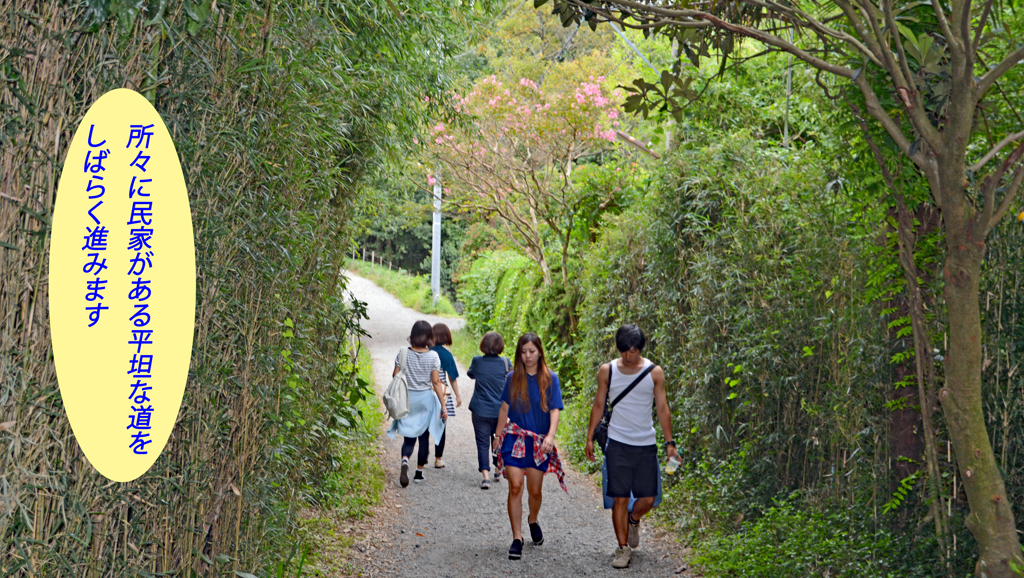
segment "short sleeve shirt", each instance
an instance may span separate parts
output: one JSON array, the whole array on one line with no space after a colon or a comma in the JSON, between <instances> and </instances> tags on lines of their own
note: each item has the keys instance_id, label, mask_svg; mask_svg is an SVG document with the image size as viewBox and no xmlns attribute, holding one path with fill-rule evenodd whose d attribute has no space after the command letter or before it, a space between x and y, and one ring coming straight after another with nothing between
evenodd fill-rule
<instances>
[{"instance_id":1,"label":"short sleeve shirt","mask_svg":"<svg viewBox=\"0 0 1024 578\"><path fill-rule=\"evenodd\" d=\"M451 352L443 346L435 346L430 349L437 353L439 357L441 366L440 379L446 385L450 384L450 380L458 379L459 375L455 360Z\"/></svg>"},{"instance_id":2,"label":"short sleeve shirt","mask_svg":"<svg viewBox=\"0 0 1024 578\"><path fill-rule=\"evenodd\" d=\"M541 406L540 391L536 376L527 375L528 392L530 400L529 408L522 407L519 403L510 403L510 393L512 372L506 376L505 384L500 398L502 402L509 403L508 417L510 421L527 430L543 435L548 433L551 425L550 410L559 409L564 409L559 379L556 373L550 372L552 378L548 395L548 412L543 411Z\"/></svg>"},{"instance_id":3,"label":"short sleeve shirt","mask_svg":"<svg viewBox=\"0 0 1024 578\"><path fill-rule=\"evenodd\" d=\"M502 401L500 399L506 378L512 363L506 358L490 354L474 357L466 376L475 380L474 392L468 408L476 416L487 418L498 418Z\"/></svg>"},{"instance_id":4,"label":"short sleeve shirt","mask_svg":"<svg viewBox=\"0 0 1024 578\"><path fill-rule=\"evenodd\" d=\"M422 390L429 390L433 388L431 376L432 371L441 371L441 363L437 352L430 350L421 353L408 348L406 360L406 374L408 389L413 391ZM395 367L400 367L400 351L395 360Z\"/></svg>"}]
</instances>

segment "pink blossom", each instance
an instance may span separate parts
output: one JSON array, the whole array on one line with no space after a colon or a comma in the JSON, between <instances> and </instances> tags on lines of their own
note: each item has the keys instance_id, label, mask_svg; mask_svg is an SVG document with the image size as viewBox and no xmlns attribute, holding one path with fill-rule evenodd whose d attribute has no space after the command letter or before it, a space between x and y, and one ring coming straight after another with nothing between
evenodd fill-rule
<instances>
[{"instance_id":1,"label":"pink blossom","mask_svg":"<svg viewBox=\"0 0 1024 578\"><path fill-rule=\"evenodd\" d=\"M597 82L604 82L605 78L604 76L600 76L597 78Z\"/></svg>"},{"instance_id":2,"label":"pink blossom","mask_svg":"<svg viewBox=\"0 0 1024 578\"><path fill-rule=\"evenodd\" d=\"M442 144L443 142L443 140L439 137L435 139L435 143L438 144Z\"/></svg>"},{"instance_id":3,"label":"pink blossom","mask_svg":"<svg viewBox=\"0 0 1024 578\"><path fill-rule=\"evenodd\" d=\"M536 91L539 90L537 86L532 80L524 78L520 78L520 86L528 87Z\"/></svg>"},{"instance_id":4,"label":"pink blossom","mask_svg":"<svg viewBox=\"0 0 1024 578\"><path fill-rule=\"evenodd\" d=\"M609 119L616 119L618 116L618 111L614 109L610 109L607 114Z\"/></svg>"},{"instance_id":5,"label":"pink blossom","mask_svg":"<svg viewBox=\"0 0 1024 578\"><path fill-rule=\"evenodd\" d=\"M617 133L613 130L609 130L601 133L601 137L610 142L614 142Z\"/></svg>"},{"instance_id":6,"label":"pink blossom","mask_svg":"<svg viewBox=\"0 0 1024 578\"><path fill-rule=\"evenodd\" d=\"M429 184L432 186L436 184L437 181L436 180L432 175L428 175L427 179Z\"/></svg>"},{"instance_id":7,"label":"pink blossom","mask_svg":"<svg viewBox=\"0 0 1024 578\"><path fill-rule=\"evenodd\" d=\"M418 145L419 143L418 139L414 137L413 138L412 140L414 144Z\"/></svg>"},{"instance_id":8,"label":"pink blossom","mask_svg":"<svg viewBox=\"0 0 1024 578\"><path fill-rule=\"evenodd\" d=\"M450 189L446 187L447 188L443 188L443 192L446 194L450 194Z\"/></svg>"}]
</instances>

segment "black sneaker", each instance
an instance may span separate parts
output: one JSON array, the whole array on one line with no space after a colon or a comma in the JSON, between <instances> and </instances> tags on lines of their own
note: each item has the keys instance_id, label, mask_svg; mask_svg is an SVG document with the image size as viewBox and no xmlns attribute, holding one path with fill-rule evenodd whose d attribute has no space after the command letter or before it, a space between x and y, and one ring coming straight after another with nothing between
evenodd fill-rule
<instances>
[{"instance_id":1,"label":"black sneaker","mask_svg":"<svg viewBox=\"0 0 1024 578\"><path fill-rule=\"evenodd\" d=\"M538 546L543 544L544 538L542 531L538 523L534 522L529 524L530 533L532 538L533 544Z\"/></svg>"},{"instance_id":2,"label":"black sneaker","mask_svg":"<svg viewBox=\"0 0 1024 578\"><path fill-rule=\"evenodd\" d=\"M509 560L517 560L521 559L523 547L523 541L519 539L515 539L512 543L509 549Z\"/></svg>"},{"instance_id":3,"label":"black sneaker","mask_svg":"<svg viewBox=\"0 0 1024 578\"><path fill-rule=\"evenodd\" d=\"M401 487L407 487L409 484L408 470L409 466L408 463L404 463L401 465L400 482Z\"/></svg>"},{"instance_id":4,"label":"black sneaker","mask_svg":"<svg viewBox=\"0 0 1024 578\"><path fill-rule=\"evenodd\" d=\"M413 481L417 483L424 481L425 479L423 472L421 469L417 469L414 475Z\"/></svg>"}]
</instances>

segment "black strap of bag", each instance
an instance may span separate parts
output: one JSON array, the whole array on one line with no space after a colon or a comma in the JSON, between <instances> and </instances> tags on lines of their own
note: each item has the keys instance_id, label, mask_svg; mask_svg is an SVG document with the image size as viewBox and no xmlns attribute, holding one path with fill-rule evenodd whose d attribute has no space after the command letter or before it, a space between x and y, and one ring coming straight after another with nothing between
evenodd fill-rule
<instances>
[{"instance_id":1,"label":"black strap of bag","mask_svg":"<svg viewBox=\"0 0 1024 578\"><path fill-rule=\"evenodd\" d=\"M594 440L604 452L608 441L608 426L610 423L613 408L617 404L629 393L657 366L652 362L642 371L630 385L626 388L612 401L610 405L606 403L605 410L601 420L595 429L594 436ZM613 373L614 361L609 363L609 371L608 386L610 391L611 380Z\"/></svg>"},{"instance_id":2,"label":"black strap of bag","mask_svg":"<svg viewBox=\"0 0 1024 578\"><path fill-rule=\"evenodd\" d=\"M637 377L631 384L612 401L608 409L609 419L614 406L618 403L639 384L639 382L651 372L654 368L656 364L650 363ZM614 365L614 361L609 364L609 390Z\"/></svg>"}]
</instances>

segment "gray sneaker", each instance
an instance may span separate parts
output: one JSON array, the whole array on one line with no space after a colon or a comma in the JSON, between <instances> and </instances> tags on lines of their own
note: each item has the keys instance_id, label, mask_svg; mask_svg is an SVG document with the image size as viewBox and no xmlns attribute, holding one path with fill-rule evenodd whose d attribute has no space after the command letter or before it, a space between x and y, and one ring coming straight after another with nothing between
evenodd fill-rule
<instances>
[{"instance_id":1,"label":"gray sneaker","mask_svg":"<svg viewBox=\"0 0 1024 578\"><path fill-rule=\"evenodd\" d=\"M631 514L629 514L627 544L632 549L638 548L639 543L639 532L640 522L633 523Z\"/></svg>"},{"instance_id":2,"label":"gray sneaker","mask_svg":"<svg viewBox=\"0 0 1024 578\"><path fill-rule=\"evenodd\" d=\"M612 564L613 568L619 569L628 567L631 557L631 551L629 545L625 546L620 546L616 551Z\"/></svg>"}]
</instances>

